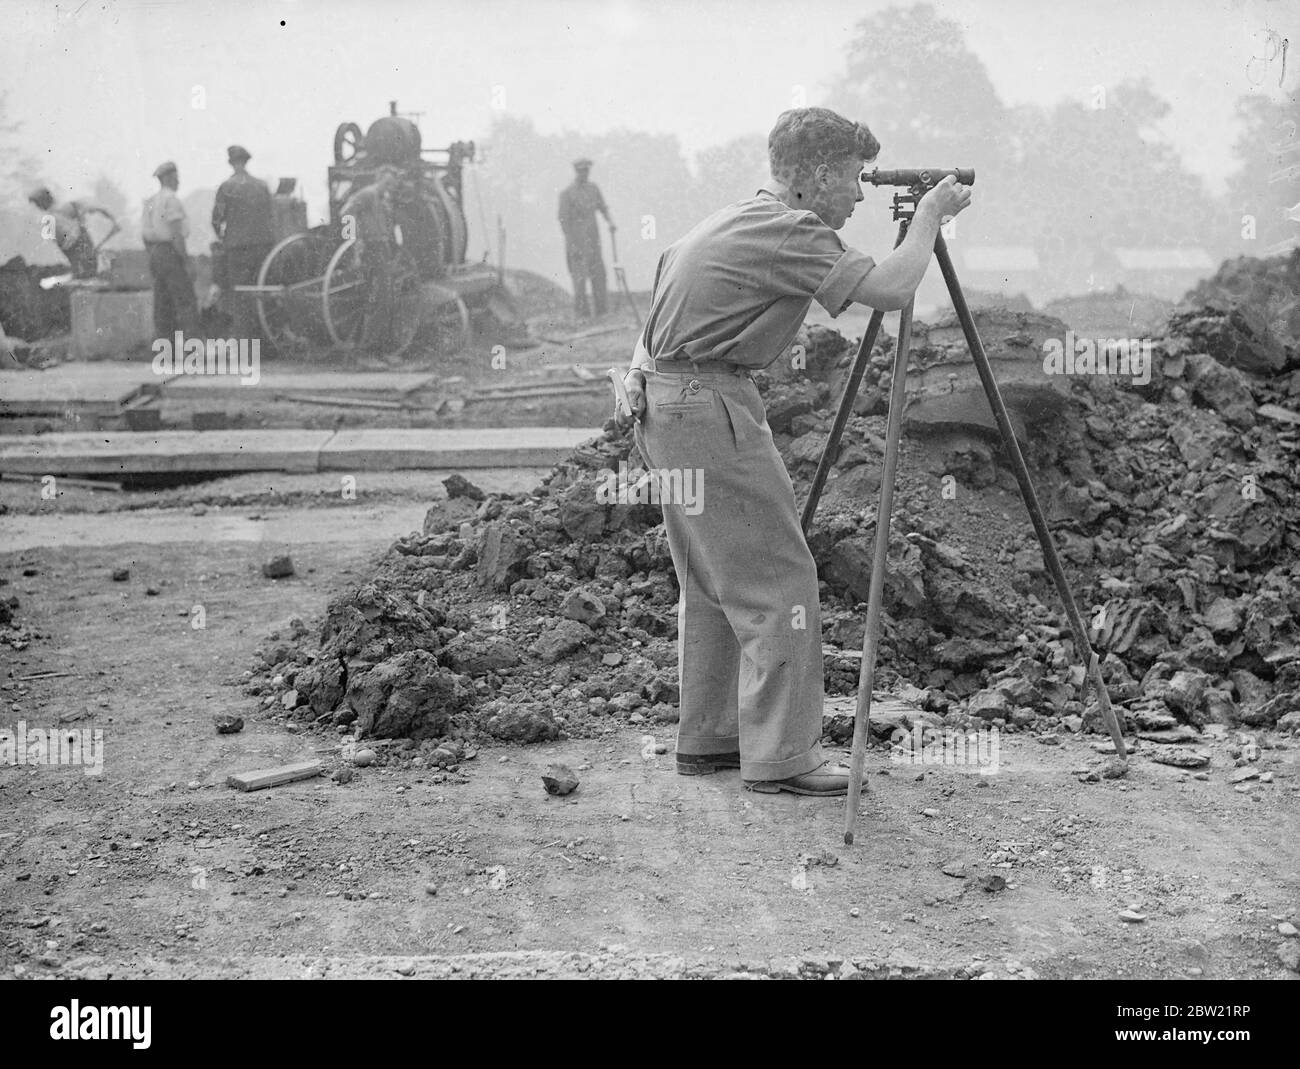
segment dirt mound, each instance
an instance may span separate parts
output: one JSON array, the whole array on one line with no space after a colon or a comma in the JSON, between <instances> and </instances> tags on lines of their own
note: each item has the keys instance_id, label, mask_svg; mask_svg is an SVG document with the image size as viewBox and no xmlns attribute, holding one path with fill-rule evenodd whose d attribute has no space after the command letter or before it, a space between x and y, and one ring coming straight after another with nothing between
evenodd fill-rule
<instances>
[{"instance_id":1,"label":"dirt mound","mask_svg":"<svg viewBox=\"0 0 1300 1069\"><path fill-rule=\"evenodd\" d=\"M1000 308L1013 311L1030 312L1036 311L1027 295L1023 293L1010 294L964 286L963 291L968 307L974 310L996 309Z\"/></svg>"},{"instance_id":2,"label":"dirt mound","mask_svg":"<svg viewBox=\"0 0 1300 1069\"><path fill-rule=\"evenodd\" d=\"M1295 424L1275 415L1300 398L1300 373L1248 374L1199 349L1200 323L1179 317L1152 345L1149 381L1099 374L1045 375L1042 353L1064 324L1043 316L995 311L976 318L1013 412L1026 426L1027 457L1080 607L1087 614L1114 702L1127 725L1160 740L1216 722L1267 725L1300 707L1300 580ZM527 495L475 497L462 479L430 510L423 531L395 543L364 584L334 600L315 642L267 647L253 690L298 717L358 737L387 734L409 740L384 759L434 760L439 738L487 734L518 742L602 732L612 719L646 724L676 721L676 583L654 493L627 436L608 426ZM977 419L908 419L895 502L878 677L948 725L1099 727L1095 702L1081 703L1083 674L999 441ZM885 432L884 405L892 356L881 341L859 395L809 541L822 576L827 691L846 694L856 688ZM806 370L778 364L756 376L776 440L802 498L817 461L854 346L832 330L812 328ZM954 325L947 322L919 328L907 385L913 414L937 396L958 396L973 411L976 387L955 372ZM1230 318L1218 325L1230 340L1242 332Z\"/></svg>"},{"instance_id":3,"label":"dirt mound","mask_svg":"<svg viewBox=\"0 0 1300 1069\"><path fill-rule=\"evenodd\" d=\"M520 312L526 318L535 316L550 315L559 310L566 310L571 306L572 298L562 287L550 279L537 273L521 269L506 269L506 282L512 297Z\"/></svg>"}]
</instances>

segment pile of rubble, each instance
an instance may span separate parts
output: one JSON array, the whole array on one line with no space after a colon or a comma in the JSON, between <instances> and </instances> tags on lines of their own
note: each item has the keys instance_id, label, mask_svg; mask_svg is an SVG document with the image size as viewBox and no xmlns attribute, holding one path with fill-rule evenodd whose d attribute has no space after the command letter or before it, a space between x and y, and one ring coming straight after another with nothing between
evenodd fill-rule
<instances>
[{"instance_id":1,"label":"pile of rubble","mask_svg":"<svg viewBox=\"0 0 1300 1069\"><path fill-rule=\"evenodd\" d=\"M1066 335L1065 323L1032 313L991 310L976 316L1080 607L1089 619L1112 699L1127 725L1155 740L1189 738L1211 722L1295 728L1300 720L1300 473L1294 456L1300 443L1300 377L1293 345L1270 370L1222 360L1258 342L1232 309L1206 308L1178 315L1152 345L1149 381L1098 374L1052 375L1045 370L1044 347ZM608 426L527 495L486 496L456 476L417 532L390 547L366 582L334 600L318 633L268 645L248 686L285 715L347 736L404 739L385 754L449 767L478 734L524 742L600 733L629 722L649 731L677 719L676 584L663 529L629 437ZM919 722L1078 731L1100 726L1095 701L1084 703L1083 672L955 322L916 326L892 529L878 685L912 702ZM856 687L881 472L892 343L883 338L860 391L809 541L821 574L827 690L847 694ZM802 498L820 454L854 347L834 331L814 327L802 345L807 367L781 361L756 376L775 438Z\"/></svg>"},{"instance_id":2,"label":"pile of rubble","mask_svg":"<svg viewBox=\"0 0 1300 1069\"><path fill-rule=\"evenodd\" d=\"M1214 275L1188 293L1183 302L1207 312L1211 322L1201 328L1206 349L1222 361L1247 370L1271 373L1300 363L1300 250L1294 250L1289 256L1264 259L1241 257L1225 262ZM1215 321L1226 319L1229 325L1215 329Z\"/></svg>"}]
</instances>

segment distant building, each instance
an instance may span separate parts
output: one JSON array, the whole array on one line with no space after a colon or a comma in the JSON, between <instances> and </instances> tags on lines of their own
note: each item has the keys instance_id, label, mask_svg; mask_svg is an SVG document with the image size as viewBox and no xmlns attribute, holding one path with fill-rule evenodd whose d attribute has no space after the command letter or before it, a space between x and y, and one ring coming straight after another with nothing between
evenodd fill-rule
<instances>
[{"instance_id":1,"label":"distant building","mask_svg":"<svg viewBox=\"0 0 1300 1069\"><path fill-rule=\"evenodd\" d=\"M1185 246L1169 247L1116 247L1111 254L1101 254L1094 263L1096 289L1106 289L1121 283L1128 291L1176 300L1199 281L1213 274L1217 264L1204 248Z\"/></svg>"}]
</instances>

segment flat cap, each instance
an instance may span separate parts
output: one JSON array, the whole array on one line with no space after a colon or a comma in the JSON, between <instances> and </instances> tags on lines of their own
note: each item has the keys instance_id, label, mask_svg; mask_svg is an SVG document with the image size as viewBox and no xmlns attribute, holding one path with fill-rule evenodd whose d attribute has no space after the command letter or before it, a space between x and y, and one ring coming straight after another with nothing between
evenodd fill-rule
<instances>
[{"instance_id":1,"label":"flat cap","mask_svg":"<svg viewBox=\"0 0 1300 1069\"><path fill-rule=\"evenodd\" d=\"M52 199L52 194L48 187L42 186L34 188L29 194L27 199L31 202L36 202L48 199Z\"/></svg>"},{"instance_id":2,"label":"flat cap","mask_svg":"<svg viewBox=\"0 0 1300 1069\"><path fill-rule=\"evenodd\" d=\"M230 145L227 150L227 154L229 162L244 161L251 159L251 155L245 147L238 145Z\"/></svg>"},{"instance_id":3,"label":"flat cap","mask_svg":"<svg viewBox=\"0 0 1300 1069\"><path fill-rule=\"evenodd\" d=\"M593 161L590 159L585 157L581 157L573 161L573 167L576 169L588 169L593 166Z\"/></svg>"},{"instance_id":4,"label":"flat cap","mask_svg":"<svg viewBox=\"0 0 1300 1069\"><path fill-rule=\"evenodd\" d=\"M153 173L154 177L161 177L166 174L178 171L177 165L172 161L166 161L157 167Z\"/></svg>"}]
</instances>

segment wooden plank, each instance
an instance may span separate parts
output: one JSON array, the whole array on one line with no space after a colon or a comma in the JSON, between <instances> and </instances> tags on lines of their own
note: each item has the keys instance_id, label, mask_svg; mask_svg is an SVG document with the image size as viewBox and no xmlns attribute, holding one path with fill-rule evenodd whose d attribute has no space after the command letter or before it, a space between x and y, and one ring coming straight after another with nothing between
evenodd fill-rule
<instances>
[{"instance_id":1,"label":"wooden plank","mask_svg":"<svg viewBox=\"0 0 1300 1069\"><path fill-rule=\"evenodd\" d=\"M507 428L341 430L320 450L320 470L351 471L411 469L513 467L549 467L566 458L576 446L598 435L599 429L556 427L517 427Z\"/></svg>"},{"instance_id":2,"label":"wooden plank","mask_svg":"<svg viewBox=\"0 0 1300 1069\"><path fill-rule=\"evenodd\" d=\"M122 492L123 488L121 483L103 480L94 480L65 476L61 476L59 480L61 484L96 490L101 490L113 492ZM35 474L22 474L7 472L0 472L0 481L25 482L37 482L43 477Z\"/></svg>"},{"instance_id":3,"label":"wooden plank","mask_svg":"<svg viewBox=\"0 0 1300 1069\"><path fill-rule=\"evenodd\" d=\"M323 765L315 760L300 763L230 775L227 779L227 785L244 792L261 789L316 777L322 773Z\"/></svg>"},{"instance_id":4,"label":"wooden plank","mask_svg":"<svg viewBox=\"0 0 1300 1069\"><path fill-rule=\"evenodd\" d=\"M635 331L635 325L630 323L617 324L590 328L570 335L566 337L558 337L547 335L541 335L543 340L556 344L566 345L576 341L622 331Z\"/></svg>"},{"instance_id":5,"label":"wooden plank","mask_svg":"<svg viewBox=\"0 0 1300 1069\"><path fill-rule=\"evenodd\" d=\"M566 458L576 446L600 434L596 428L518 427L514 428L330 430L261 430L114 432L12 436L0 437L0 472L31 475L74 473L129 474L216 471L281 471L294 472L503 467L548 467Z\"/></svg>"},{"instance_id":6,"label":"wooden plank","mask_svg":"<svg viewBox=\"0 0 1300 1069\"><path fill-rule=\"evenodd\" d=\"M514 390L479 393L466 396L464 400L468 404L515 400L539 400L547 398L561 398L581 394L590 394L594 392L601 392L606 388L606 384L594 382L588 383L563 384L550 387L521 388Z\"/></svg>"},{"instance_id":7,"label":"wooden plank","mask_svg":"<svg viewBox=\"0 0 1300 1069\"><path fill-rule=\"evenodd\" d=\"M287 393L277 395L277 399L291 402L338 407L353 407L398 410L418 409L420 407L404 402L385 400L377 398L371 399L341 395L335 396Z\"/></svg>"},{"instance_id":8,"label":"wooden plank","mask_svg":"<svg viewBox=\"0 0 1300 1069\"><path fill-rule=\"evenodd\" d=\"M8 436L0 438L0 471L33 474L69 473L126 474L214 471L266 471L311 472L319 470L319 452L334 432L327 430L290 429L286 430L256 430L66 433L42 435Z\"/></svg>"},{"instance_id":9,"label":"wooden plank","mask_svg":"<svg viewBox=\"0 0 1300 1069\"><path fill-rule=\"evenodd\" d=\"M252 394L272 392L293 392L317 394L339 393L356 395L383 396L401 395L423 388L432 382L435 376L428 373L391 372L333 372L307 369L285 370L267 366L264 362L260 367L260 379L255 385L242 385L238 376L179 375L167 382L163 391L165 398L209 401L224 400L248 400Z\"/></svg>"},{"instance_id":10,"label":"wooden plank","mask_svg":"<svg viewBox=\"0 0 1300 1069\"><path fill-rule=\"evenodd\" d=\"M44 371L28 369L0 372L0 414L61 414L69 409L84 409L88 407L111 411L141 393L148 392L164 383L167 377L155 375L148 364L72 363L59 365Z\"/></svg>"}]
</instances>

